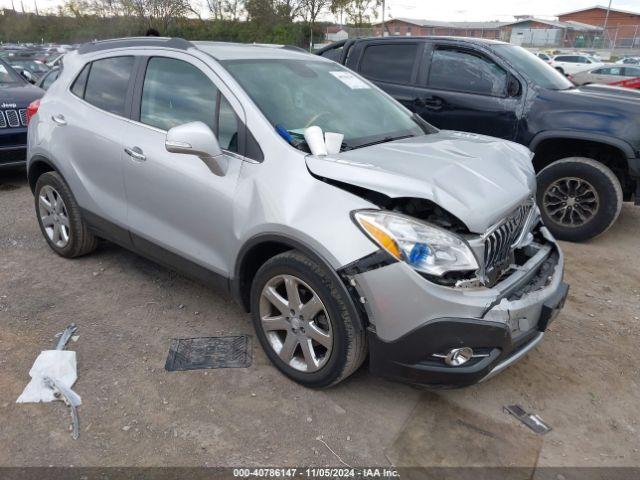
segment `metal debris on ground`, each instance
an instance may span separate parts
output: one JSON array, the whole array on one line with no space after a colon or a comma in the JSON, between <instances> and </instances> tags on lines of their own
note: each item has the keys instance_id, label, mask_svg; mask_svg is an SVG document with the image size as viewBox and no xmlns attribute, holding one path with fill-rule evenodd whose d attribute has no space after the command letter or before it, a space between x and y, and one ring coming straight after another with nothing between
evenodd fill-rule
<instances>
[{"instance_id":1,"label":"metal debris on ground","mask_svg":"<svg viewBox=\"0 0 640 480\"><path fill-rule=\"evenodd\" d=\"M62 401L70 407L72 422L72 436L75 440L79 438L79 421L77 411L77 406L81 405L81 400L79 396L69 388L49 377L43 377L43 381L46 387L52 390L55 398Z\"/></svg>"},{"instance_id":2,"label":"metal debris on ground","mask_svg":"<svg viewBox=\"0 0 640 480\"><path fill-rule=\"evenodd\" d=\"M237 336L192 338L184 339L173 339L170 348L165 367L166 371L179 371L201 369L234 368L246 368L250 366L252 361L250 335L239 335Z\"/></svg>"},{"instance_id":3,"label":"metal debris on ground","mask_svg":"<svg viewBox=\"0 0 640 480\"><path fill-rule=\"evenodd\" d=\"M64 350L70 338L73 338L78 326L74 324L69 324L64 331L56 335L59 339L55 350L47 350L40 352L29 372L31 380L16 401L16 403L28 403L51 402L55 400L61 400L70 406L72 421L72 435L75 440L79 437L79 430L77 408L81 403L81 397L71 389L77 378L76 352Z\"/></svg>"},{"instance_id":4,"label":"metal debris on ground","mask_svg":"<svg viewBox=\"0 0 640 480\"><path fill-rule=\"evenodd\" d=\"M512 415L518 419L529 428L536 433L542 435L547 433L553 429L545 423L537 414L532 414L528 413L519 405L509 405L503 407L504 411Z\"/></svg>"}]
</instances>

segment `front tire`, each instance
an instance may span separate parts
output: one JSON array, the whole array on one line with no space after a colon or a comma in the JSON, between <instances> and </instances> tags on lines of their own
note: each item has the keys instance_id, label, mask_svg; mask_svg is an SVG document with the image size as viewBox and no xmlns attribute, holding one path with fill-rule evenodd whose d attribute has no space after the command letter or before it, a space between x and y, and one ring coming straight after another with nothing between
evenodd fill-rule
<instances>
[{"instance_id":1,"label":"front tire","mask_svg":"<svg viewBox=\"0 0 640 480\"><path fill-rule=\"evenodd\" d=\"M66 258L72 258L91 253L97 246L97 238L89 232L86 224L82 218L79 207L66 183L58 173L53 171L45 173L38 178L35 189L35 206L38 222L42 233L50 248L59 255Z\"/></svg>"},{"instance_id":2,"label":"front tire","mask_svg":"<svg viewBox=\"0 0 640 480\"><path fill-rule=\"evenodd\" d=\"M271 258L257 272L251 287L251 310L253 323L259 340L267 356L280 371L293 380L307 387L322 388L336 384L352 374L362 363L366 354L366 339L364 331L356 331L346 292L323 266L298 251L288 251Z\"/></svg>"},{"instance_id":3,"label":"front tire","mask_svg":"<svg viewBox=\"0 0 640 480\"><path fill-rule=\"evenodd\" d=\"M592 238L604 232L611 227L619 215L622 207L623 195L619 180L609 168L594 159L578 157L570 157L552 163L539 172L537 179L538 186L537 200L545 224L557 239L578 242Z\"/></svg>"}]
</instances>

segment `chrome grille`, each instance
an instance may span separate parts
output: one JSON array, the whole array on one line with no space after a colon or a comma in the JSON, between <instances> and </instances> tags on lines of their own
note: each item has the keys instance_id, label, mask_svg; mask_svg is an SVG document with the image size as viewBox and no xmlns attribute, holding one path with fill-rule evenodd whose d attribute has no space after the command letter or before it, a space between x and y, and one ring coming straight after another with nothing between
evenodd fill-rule
<instances>
[{"instance_id":1,"label":"chrome grille","mask_svg":"<svg viewBox=\"0 0 640 480\"><path fill-rule=\"evenodd\" d=\"M526 224L534 203L530 200L520 206L486 235L484 242L485 251L484 262L485 277L496 279L511 262L511 257L514 245L519 238Z\"/></svg>"},{"instance_id":2,"label":"chrome grille","mask_svg":"<svg viewBox=\"0 0 640 480\"><path fill-rule=\"evenodd\" d=\"M0 109L0 128L6 128L7 125L5 117L3 112Z\"/></svg>"},{"instance_id":3,"label":"chrome grille","mask_svg":"<svg viewBox=\"0 0 640 480\"><path fill-rule=\"evenodd\" d=\"M27 126L27 120L26 109L20 109L19 111L19 115L21 123L23 126Z\"/></svg>"},{"instance_id":4,"label":"chrome grille","mask_svg":"<svg viewBox=\"0 0 640 480\"><path fill-rule=\"evenodd\" d=\"M13 128L20 127L20 121L18 113L16 110L5 110L5 113L8 125Z\"/></svg>"}]
</instances>

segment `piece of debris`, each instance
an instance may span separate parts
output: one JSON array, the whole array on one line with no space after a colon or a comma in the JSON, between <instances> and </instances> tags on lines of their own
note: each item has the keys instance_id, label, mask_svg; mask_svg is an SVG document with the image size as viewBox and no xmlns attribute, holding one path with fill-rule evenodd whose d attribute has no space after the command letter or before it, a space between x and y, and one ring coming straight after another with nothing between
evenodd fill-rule
<instances>
[{"instance_id":1,"label":"piece of debris","mask_svg":"<svg viewBox=\"0 0 640 480\"><path fill-rule=\"evenodd\" d=\"M53 391L53 394L56 399L63 401L70 407L72 422L72 439L79 439L79 421L77 413L77 406L81 405L81 400L79 396L69 388L68 388L50 377L43 377L43 382L45 386Z\"/></svg>"},{"instance_id":2,"label":"piece of debris","mask_svg":"<svg viewBox=\"0 0 640 480\"><path fill-rule=\"evenodd\" d=\"M239 335L238 336L194 338L184 339L174 339L171 344L170 349L165 365L167 371L226 368L248 368L252 364L250 335Z\"/></svg>"},{"instance_id":3,"label":"piece of debris","mask_svg":"<svg viewBox=\"0 0 640 480\"><path fill-rule=\"evenodd\" d=\"M15 403L28 403L51 402L57 400L64 401L71 409L73 439L77 439L79 435L77 408L81 403L81 397L71 389L77 378L76 352L64 350L69 340L77 330L76 324L69 324L64 331L55 336L59 338L55 350L47 350L40 352L29 372L31 379Z\"/></svg>"},{"instance_id":4,"label":"piece of debris","mask_svg":"<svg viewBox=\"0 0 640 480\"><path fill-rule=\"evenodd\" d=\"M509 405L502 407L504 411L512 415L518 419L533 431L538 434L542 435L548 433L552 428L545 423L537 414L529 414L519 405Z\"/></svg>"}]
</instances>

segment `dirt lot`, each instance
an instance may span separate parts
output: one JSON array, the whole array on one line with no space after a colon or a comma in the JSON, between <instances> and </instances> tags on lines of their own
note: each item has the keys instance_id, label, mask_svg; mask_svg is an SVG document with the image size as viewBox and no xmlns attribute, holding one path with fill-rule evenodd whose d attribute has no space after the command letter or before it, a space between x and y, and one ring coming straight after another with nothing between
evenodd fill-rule
<instances>
[{"instance_id":1,"label":"dirt lot","mask_svg":"<svg viewBox=\"0 0 640 480\"><path fill-rule=\"evenodd\" d=\"M166 373L163 369L171 339L253 332L248 316L229 297L218 294L108 243L91 256L71 261L53 255L40 235L33 211L33 198L21 173L0 176L0 375L0 466L118 466L341 465L328 446L348 465L640 466L640 378L637 353L640 342L640 209L625 204L620 220L608 233L586 244L564 244L571 293L566 306L541 344L521 362L487 383L461 390L429 392L375 378L363 368L345 383L326 391L307 390L286 379L270 365L254 338L251 368ZM70 322L78 323L80 339L70 347L77 351L79 378L74 389L82 396L80 440L71 440L66 409L62 404L18 405L14 403L27 382L29 369L40 350L54 347L53 335ZM545 436L536 436L501 410L503 405L517 403L538 414L554 428Z\"/></svg>"}]
</instances>

